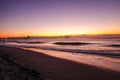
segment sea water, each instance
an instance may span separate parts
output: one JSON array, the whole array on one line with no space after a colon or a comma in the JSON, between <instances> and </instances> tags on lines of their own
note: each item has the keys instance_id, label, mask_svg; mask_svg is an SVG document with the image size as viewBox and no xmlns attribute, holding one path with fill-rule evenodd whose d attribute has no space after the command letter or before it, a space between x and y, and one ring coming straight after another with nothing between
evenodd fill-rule
<instances>
[{"instance_id":1,"label":"sea water","mask_svg":"<svg viewBox=\"0 0 120 80\"><path fill-rule=\"evenodd\" d=\"M113 69L111 70L119 71L120 73L120 46L119 48L120 43L120 39L105 39L89 38L45 38L41 39L33 39L25 40L27 39L18 40L10 42L1 42L0 45L3 45L15 47L26 49L28 49L34 51L41 52L50 56L61 58L62 58L74 61L91 65L103 68ZM65 45L53 44L57 42L70 42L74 43L75 42L85 43L89 43L91 44L73 45ZM119 45L117 46L110 46L112 45Z\"/></svg>"}]
</instances>

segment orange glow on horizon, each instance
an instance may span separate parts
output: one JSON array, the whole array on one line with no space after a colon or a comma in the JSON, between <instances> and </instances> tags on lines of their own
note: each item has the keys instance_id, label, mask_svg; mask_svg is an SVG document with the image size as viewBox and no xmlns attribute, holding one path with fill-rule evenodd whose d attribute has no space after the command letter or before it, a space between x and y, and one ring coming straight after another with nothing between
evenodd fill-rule
<instances>
[{"instance_id":1,"label":"orange glow on horizon","mask_svg":"<svg viewBox=\"0 0 120 80\"><path fill-rule=\"evenodd\" d=\"M43 34L39 33L33 34L35 33L27 34L23 33L25 34L17 34L16 32L16 35L12 34L13 33L9 34L0 34L0 38L4 38L13 37L20 37L33 36L42 36L49 37L56 36L60 36L73 35L73 36L76 35L85 35L83 34L90 35L95 35L108 34L120 34L120 32L110 31L112 32L103 32L105 33L101 32L93 32L83 33L81 32L80 34L76 33L45 33Z\"/></svg>"},{"instance_id":2,"label":"orange glow on horizon","mask_svg":"<svg viewBox=\"0 0 120 80\"><path fill-rule=\"evenodd\" d=\"M98 1L97 0L93 1L88 1L90 0L84 1L79 0L77 1L65 0L65 3L64 0L52 1L51 2L49 1L42 0L38 1L34 0L35 1L13 1L10 3L9 4L9 0L7 1L3 1L1 6L2 8L0 16L1 16L0 21L0 38L20 37L33 36L39 36L48 37L57 36L82 35L92 35L116 34L120 34L120 8L119 10L120 5L120 1L116 0L107 2L107 1L102 0Z\"/></svg>"}]
</instances>

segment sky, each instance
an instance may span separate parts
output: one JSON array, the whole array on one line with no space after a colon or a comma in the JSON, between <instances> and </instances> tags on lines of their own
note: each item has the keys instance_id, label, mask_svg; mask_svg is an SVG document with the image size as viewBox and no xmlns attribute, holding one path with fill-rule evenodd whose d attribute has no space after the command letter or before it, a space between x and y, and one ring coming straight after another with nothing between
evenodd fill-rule
<instances>
[{"instance_id":1,"label":"sky","mask_svg":"<svg viewBox=\"0 0 120 80\"><path fill-rule=\"evenodd\" d=\"M9 37L30 36L52 36L71 35L92 34L120 34L120 0L0 0L0 37Z\"/></svg>"}]
</instances>

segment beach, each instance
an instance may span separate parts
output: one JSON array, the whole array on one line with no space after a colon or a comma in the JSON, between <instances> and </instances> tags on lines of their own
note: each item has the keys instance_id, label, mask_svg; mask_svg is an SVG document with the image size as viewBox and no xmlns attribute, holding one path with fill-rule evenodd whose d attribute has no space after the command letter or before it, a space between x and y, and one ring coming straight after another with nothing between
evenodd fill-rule
<instances>
[{"instance_id":1,"label":"beach","mask_svg":"<svg viewBox=\"0 0 120 80\"><path fill-rule=\"evenodd\" d=\"M33 70L39 73L38 76L39 74L40 79L32 79L34 80L119 80L120 78L120 72L118 72L107 69L100 68L96 67L81 63L79 63L72 61L64 59L57 58L47 55L43 54L43 53L31 51L29 50L25 50L17 48L12 47L0 46L0 51L5 53L9 56L11 60L23 67L27 69ZM20 79L15 79L18 80ZM30 80L31 80L31 79L27 79Z\"/></svg>"}]
</instances>

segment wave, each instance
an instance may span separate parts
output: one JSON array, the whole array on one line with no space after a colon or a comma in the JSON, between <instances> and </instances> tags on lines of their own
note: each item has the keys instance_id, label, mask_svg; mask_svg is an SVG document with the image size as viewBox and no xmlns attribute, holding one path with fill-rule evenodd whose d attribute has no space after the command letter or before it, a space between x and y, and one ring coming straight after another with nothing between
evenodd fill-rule
<instances>
[{"instance_id":1,"label":"wave","mask_svg":"<svg viewBox=\"0 0 120 80\"><path fill-rule=\"evenodd\" d=\"M75 53L82 54L96 55L109 57L114 58L119 58L120 60L120 50L86 50L78 49L80 50L74 49L63 49L51 47L46 46L48 47L44 46L20 46L18 47L29 48L34 48L48 50L52 50L64 52L69 52L73 54Z\"/></svg>"},{"instance_id":2,"label":"wave","mask_svg":"<svg viewBox=\"0 0 120 80\"><path fill-rule=\"evenodd\" d=\"M79 42L56 42L53 44L62 45L82 45L93 44L91 43Z\"/></svg>"},{"instance_id":3,"label":"wave","mask_svg":"<svg viewBox=\"0 0 120 80\"><path fill-rule=\"evenodd\" d=\"M109 45L107 45L105 46L111 47L120 48L120 44L113 44Z\"/></svg>"},{"instance_id":4,"label":"wave","mask_svg":"<svg viewBox=\"0 0 120 80\"><path fill-rule=\"evenodd\" d=\"M34 44L44 43L46 42L41 42L35 41L37 42L33 41L35 42L28 42L22 41L24 42L18 41L14 41L17 43L23 43Z\"/></svg>"},{"instance_id":5,"label":"wave","mask_svg":"<svg viewBox=\"0 0 120 80\"><path fill-rule=\"evenodd\" d=\"M23 41L18 42L20 41L16 42L14 43L16 44L12 43L1 44L3 45L15 47L28 48L35 48L47 50L52 50L64 52L68 52L74 54L74 53L83 54L96 55L109 57L114 58L119 58L120 60L120 50L118 49L116 50L109 48L109 51L108 48L103 48L106 46L112 47L114 46L115 48L120 46L120 45L116 44L115 44L104 45L104 43L100 44L97 44L89 42L68 42L70 41L64 42L54 42L51 44L50 42L50 44L46 42L34 41L35 42L31 41L25 42L26 41L21 42ZM78 45L88 45L87 47L87 49L88 50L84 49L85 47L86 49L86 47L82 46L79 47L79 46ZM95 49L94 48L97 48L95 47L99 47L97 50ZM88 44L92 44L94 45L90 46ZM21 44L21 43L25 43L26 44ZM40 42L40 45L35 45L38 44L39 44ZM46 44L41 44L41 43L45 43ZM91 48L94 47L92 48L94 49L89 49ZM82 48L80 48L80 47L84 47ZM103 49L100 49L101 48Z\"/></svg>"}]
</instances>

